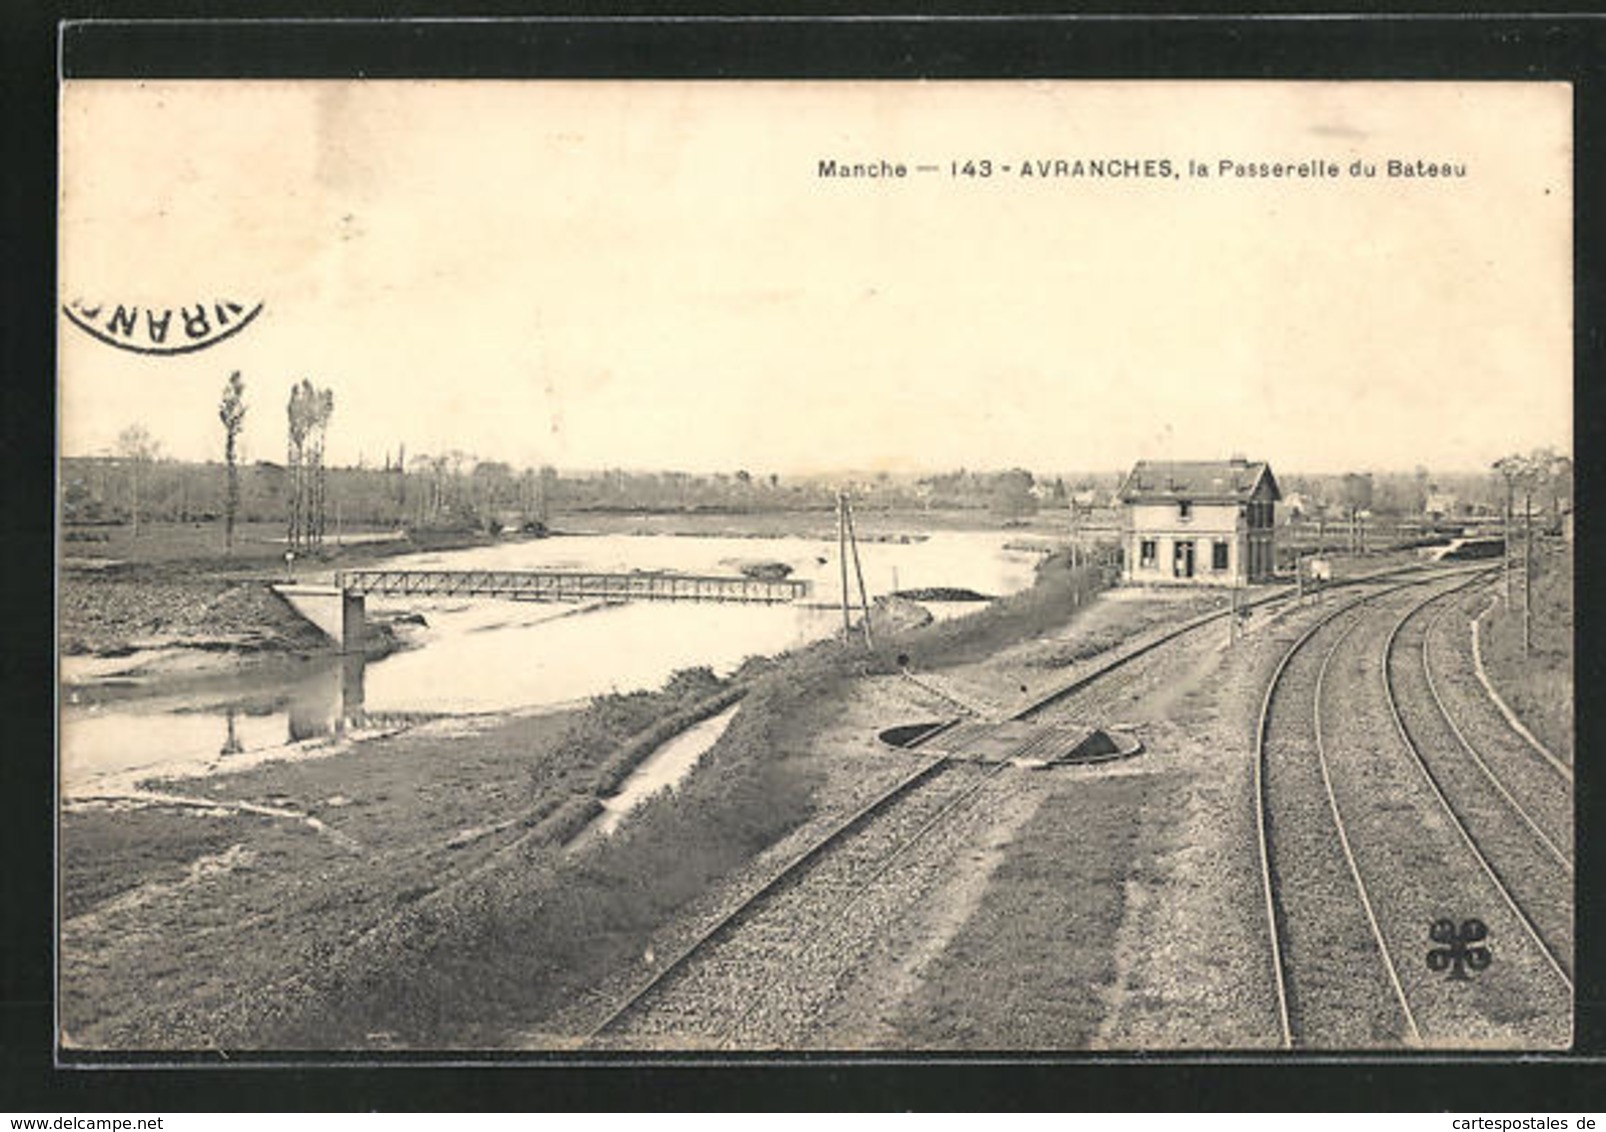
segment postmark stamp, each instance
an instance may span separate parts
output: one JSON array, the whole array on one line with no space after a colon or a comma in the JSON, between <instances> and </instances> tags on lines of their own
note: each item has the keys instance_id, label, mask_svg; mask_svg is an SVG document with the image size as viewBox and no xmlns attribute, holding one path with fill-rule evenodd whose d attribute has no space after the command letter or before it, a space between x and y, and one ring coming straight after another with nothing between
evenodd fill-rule
<instances>
[{"instance_id":1,"label":"postmark stamp","mask_svg":"<svg viewBox=\"0 0 1606 1132\"><path fill-rule=\"evenodd\" d=\"M192 353L207 348L238 334L260 314L264 305L262 301L251 303L223 297L188 304L146 305L75 299L63 305L63 311L72 323L103 344L130 352L148 355L172 355Z\"/></svg>"}]
</instances>

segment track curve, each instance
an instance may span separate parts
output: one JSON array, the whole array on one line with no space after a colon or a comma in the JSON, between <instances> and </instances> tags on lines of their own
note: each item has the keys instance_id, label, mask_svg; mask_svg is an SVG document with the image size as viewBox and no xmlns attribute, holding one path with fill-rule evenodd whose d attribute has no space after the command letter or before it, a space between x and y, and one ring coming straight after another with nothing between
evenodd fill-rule
<instances>
[{"instance_id":1,"label":"track curve","mask_svg":"<svg viewBox=\"0 0 1606 1132\"><path fill-rule=\"evenodd\" d=\"M1570 1033L1571 859L1531 815L1519 819L1516 797L1478 756L1437 687L1447 679L1434 669L1434 644L1445 613L1481 578L1476 574L1422 579L1381 589L1321 614L1283 652L1267 685L1256 734L1256 803L1263 894L1278 1007L1277 1037L1288 1048L1386 1048L1418 1045L1532 1048L1565 1044ZM1449 981L1425 962L1434 920L1475 918L1487 922L1498 974Z\"/></svg>"}]
</instances>

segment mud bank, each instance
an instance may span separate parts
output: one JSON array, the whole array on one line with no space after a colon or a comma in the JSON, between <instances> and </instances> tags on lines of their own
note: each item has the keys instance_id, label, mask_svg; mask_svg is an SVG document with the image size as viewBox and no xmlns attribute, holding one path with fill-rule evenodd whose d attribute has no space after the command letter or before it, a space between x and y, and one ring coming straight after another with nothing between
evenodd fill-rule
<instances>
[{"instance_id":1,"label":"mud bank","mask_svg":"<svg viewBox=\"0 0 1606 1132\"><path fill-rule=\"evenodd\" d=\"M59 584L62 684L68 692L102 686L152 689L329 651L330 640L274 592L269 581L214 578L89 577L67 572ZM365 651L369 660L380 659L402 646L404 639L396 624L377 617L370 622Z\"/></svg>"}]
</instances>

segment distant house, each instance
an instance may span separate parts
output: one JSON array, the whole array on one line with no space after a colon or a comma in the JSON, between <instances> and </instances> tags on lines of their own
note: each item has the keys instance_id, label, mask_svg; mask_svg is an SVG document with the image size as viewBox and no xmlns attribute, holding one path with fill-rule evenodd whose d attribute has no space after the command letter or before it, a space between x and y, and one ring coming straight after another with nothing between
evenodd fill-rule
<instances>
[{"instance_id":1,"label":"distant house","mask_svg":"<svg viewBox=\"0 0 1606 1132\"><path fill-rule=\"evenodd\" d=\"M1424 505L1424 513L1427 518L1435 520L1451 517L1457 513L1458 497L1452 493L1430 489L1427 494Z\"/></svg>"},{"instance_id":2,"label":"distant house","mask_svg":"<svg viewBox=\"0 0 1606 1132\"><path fill-rule=\"evenodd\" d=\"M1160 462L1139 460L1124 481L1117 495L1124 508L1125 578L1130 583L1229 585L1271 580L1275 573L1274 527L1275 505L1282 496L1268 463L1235 458L1227 461Z\"/></svg>"},{"instance_id":3,"label":"distant house","mask_svg":"<svg viewBox=\"0 0 1606 1132\"><path fill-rule=\"evenodd\" d=\"M1304 494L1297 492L1291 492L1282 499L1284 515L1291 519L1303 518L1311 508Z\"/></svg>"}]
</instances>

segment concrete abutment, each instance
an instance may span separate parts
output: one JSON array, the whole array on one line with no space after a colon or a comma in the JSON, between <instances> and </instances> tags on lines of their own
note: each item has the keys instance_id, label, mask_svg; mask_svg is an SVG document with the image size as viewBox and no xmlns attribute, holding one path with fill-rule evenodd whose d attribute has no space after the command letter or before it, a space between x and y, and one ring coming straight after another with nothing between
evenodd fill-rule
<instances>
[{"instance_id":1,"label":"concrete abutment","mask_svg":"<svg viewBox=\"0 0 1606 1132\"><path fill-rule=\"evenodd\" d=\"M363 652L366 627L365 597L361 594L351 593L335 586L293 583L275 584L272 588L296 611L325 634L340 652L359 653Z\"/></svg>"}]
</instances>

